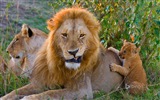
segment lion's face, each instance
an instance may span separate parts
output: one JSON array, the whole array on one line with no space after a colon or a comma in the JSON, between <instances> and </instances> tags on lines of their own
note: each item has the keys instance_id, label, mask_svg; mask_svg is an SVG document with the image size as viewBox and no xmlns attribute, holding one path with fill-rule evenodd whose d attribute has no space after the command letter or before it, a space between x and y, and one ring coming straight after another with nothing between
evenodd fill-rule
<instances>
[{"instance_id":1,"label":"lion's face","mask_svg":"<svg viewBox=\"0 0 160 100\"><path fill-rule=\"evenodd\" d=\"M29 25L23 24L21 31L16 35L14 37L10 44L8 46L6 50L9 54L11 56L12 60L14 60L15 63L19 63L19 61L21 61L26 56L25 53L27 48L26 45L29 44L29 43L31 39L32 36L33 38L33 34L32 30L27 26Z\"/></svg>"},{"instance_id":2,"label":"lion's face","mask_svg":"<svg viewBox=\"0 0 160 100\"><path fill-rule=\"evenodd\" d=\"M64 57L65 61L65 66L70 69L78 69L76 68L80 67L81 61L85 52L86 51L88 46L87 45L89 41L87 40L91 40L88 38L93 38L91 33L90 32L82 19L67 19L67 20L63 22L63 23L58 30L57 30L55 34L56 34L55 38L58 38L57 42L62 51L62 57ZM92 47L91 45L90 47Z\"/></svg>"},{"instance_id":3,"label":"lion's face","mask_svg":"<svg viewBox=\"0 0 160 100\"><path fill-rule=\"evenodd\" d=\"M124 42L123 46L122 47L120 53L119 51L119 55L122 59L126 59L134 57L139 53L139 48L136 47L135 44L128 42Z\"/></svg>"},{"instance_id":4,"label":"lion's face","mask_svg":"<svg viewBox=\"0 0 160 100\"><path fill-rule=\"evenodd\" d=\"M37 29L33 28L30 28L28 25L24 24L23 23L21 31L16 35L15 35L13 39L9 45L6 50L9 54L11 58L10 61L10 65L11 69L15 69L12 71L16 72L16 69L18 72L19 73L21 71L18 71L21 67L22 74L24 73L28 75L29 77L30 73L29 71L32 71L32 69L36 55L37 52L46 39L47 37L47 35L41 31ZM20 68L18 68L19 66ZM20 74L18 74L16 74L18 75ZM26 59L28 60L25 60Z\"/></svg>"},{"instance_id":5,"label":"lion's face","mask_svg":"<svg viewBox=\"0 0 160 100\"><path fill-rule=\"evenodd\" d=\"M24 56L25 49L24 46L24 38L21 34L20 32L19 34L15 35L15 36L7 48L7 50L11 57L12 57L18 60L18 59L22 59Z\"/></svg>"}]
</instances>

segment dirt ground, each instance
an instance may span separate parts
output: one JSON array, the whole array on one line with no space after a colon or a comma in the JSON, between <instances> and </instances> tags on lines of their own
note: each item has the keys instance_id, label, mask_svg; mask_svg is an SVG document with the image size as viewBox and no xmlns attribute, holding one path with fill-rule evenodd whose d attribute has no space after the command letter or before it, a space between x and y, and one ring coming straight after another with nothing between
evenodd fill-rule
<instances>
[{"instance_id":1,"label":"dirt ground","mask_svg":"<svg viewBox=\"0 0 160 100\"><path fill-rule=\"evenodd\" d=\"M47 1L41 0L0 0L0 35L1 33L5 34L6 32L6 31L10 34L14 34L20 30L22 23L23 25L24 20L32 20L32 18L33 18L42 14L42 13L40 13L42 9L47 8L45 7L49 7L46 9L52 8L47 5L47 3L52 0L45 0ZM50 10L48 10L44 11L43 13L47 13L45 12ZM50 15L52 15L51 13Z\"/></svg>"},{"instance_id":2,"label":"dirt ground","mask_svg":"<svg viewBox=\"0 0 160 100\"><path fill-rule=\"evenodd\" d=\"M25 16L32 16L36 15L32 13L27 13L29 9L29 7L22 5L18 0L14 1L8 0L10 1L5 0L1 0L0 3L0 25L2 32L6 32L4 31L8 28L12 28L12 23L15 23L14 28L18 29L22 26L19 24L18 23L17 21L16 23L16 19L19 20L24 20ZM15 30L11 29L11 33L14 33L14 31ZM27 1L26 3L28 3Z\"/></svg>"},{"instance_id":3,"label":"dirt ground","mask_svg":"<svg viewBox=\"0 0 160 100\"><path fill-rule=\"evenodd\" d=\"M16 34L20 32L22 24L28 24L30 27L37 28L45 32L46 33L48 33L47 25L46 24L46 20L47 20L55 13L53 9L49 4L53 4L54 2L54 0L0 0L0 53L3 57L8 58L8 54L6 53L6 49L9 44L15 35Z\"/></svg>"}]
</instances>

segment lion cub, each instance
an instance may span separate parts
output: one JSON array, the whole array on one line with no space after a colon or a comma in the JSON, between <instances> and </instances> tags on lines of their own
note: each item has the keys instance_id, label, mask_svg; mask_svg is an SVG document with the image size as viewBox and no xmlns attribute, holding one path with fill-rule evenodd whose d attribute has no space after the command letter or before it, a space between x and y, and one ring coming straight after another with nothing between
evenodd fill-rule
<instances>
[{"instance_id":1,"label":"lion cub","mask_svg":"<svg viewBox=\"0 0 160 100\"><path fill-rule=\"evenodd\" d=\"M137 48L135 45L135 44L128 42L124 41L123 45L120 51L117 50L112 47L108 48L110 50L118 54L121 59L123 59L123 67L119 65L117 65L113 63L110 66L111 71L116 72L126 77L124 79L125 84L125 88L129 90L129 93L134 95L139 94L141 94L147 90L147 80L145 71L142 65L142 63L141 59L139 55L140 48Z\"/></svg>"}]
</instances>

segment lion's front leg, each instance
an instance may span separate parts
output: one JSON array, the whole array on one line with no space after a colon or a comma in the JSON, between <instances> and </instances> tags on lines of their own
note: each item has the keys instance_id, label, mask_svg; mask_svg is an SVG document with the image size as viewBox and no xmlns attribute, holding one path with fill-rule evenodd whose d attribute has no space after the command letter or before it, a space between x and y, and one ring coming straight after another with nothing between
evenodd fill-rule
<instances>
[{"instance_id":1,"label":"lion's front leg","mask_svg":"<svg viewBox=\"0 0 160 100\"><path fill-rule=\"evenodd\" d=\"M116 53L122 63L124 64L124 59L122 59L119 57L119 53L120 51L119 50L112 47L110 47L107 49L115 53L115 55Z\"/></svg>"},{"instance_id":2,"label":"lion's front leg","mask_svg":"<svg viewBox=\"0 0 160 100\"><path fill-rule=\"evenodd\" d=\"M110 47L107 49L115 53L119 56L119 50L112 47Z\"/></svg>"},{"instance_id":3,"label":"lion's front leg","mask_svg":"<svg viewBox=\"0 0 160 100\"><path fill-rule=\"evenodd\" d=\"M79 91L67 89L61 89L59 90L49 90L45 92L38 94L37 94L26 96L20 100L62 100L60 99L68 100L81 99L85 98L86 95L87 97L87 93L85 91L81 90L80 91L78 90Z\"/></svg>"},{"instance_id":4,"label":"lion's front leg","mask_svg":"<svg viewBox=\"0 0 160 100\"><path fill-rule=\"evenodd\" d=\"M87 76L77 84L78 86L79 87L75 89L71 88L68 88L56 90L49 90L45 92L39 93L41 94L36 94L28 96L26 96L20 100L49 100L47 99L52 100L56 100L54 99L58 100L62 99L67 100L65 99L69 100L78 99L82 99L86 97L88 99L92 99L93 97L91 82L91 81L90 77Z\"/></svg>"},{"instance_id":5,"label":"lion's front leg","mask_svg":"<svg viewBox=\"0 0 160 100\"><path fill-rule=\"evenodd\" d=\"M58 90L49 90L45 92L39 94L35 94L27 96L26 96L20 100L46 100L50 99L49 100L56 99L60 100L58 99L63 99L65 96L65 100L67 95L67 98L71 99L72 98L71 95L73 95L73 92L70 91L66 89L62 89Z\"/></svg>"},{"instance_id":6,"label":"lion's front leg","mask_svg":"<svg viewBox=\"0 0 160 100\"><path fill-rule=\"evenodd\" d=\"M22 87L16 90L14 90L8 94L7 94L1 98L0 99L1 100L13 100L21 98L27 95L35 94L36 93L40 93L41 92L40 88L36 88L38 87L32 84L28 84L28 85Z\"/></svg>"}]
</instances>

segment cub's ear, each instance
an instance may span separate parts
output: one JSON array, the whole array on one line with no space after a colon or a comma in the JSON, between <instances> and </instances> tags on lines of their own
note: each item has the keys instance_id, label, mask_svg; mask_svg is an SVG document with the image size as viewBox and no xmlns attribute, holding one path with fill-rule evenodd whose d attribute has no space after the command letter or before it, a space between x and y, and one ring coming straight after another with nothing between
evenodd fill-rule
<instances>
[{"instance_id":1,"label":"cub's ear","mask_svg":"<svg viewBox=\"0 0 160 100\"><path fill-rule=\"evenodd\" d=\"M23 24L22 27L21 32L22 30L22 35L28 37L32 37L34 35L32 31L27 24Z\"/></svg>"},{"instance_id":2,"label":"cub's ear","mask_svg":"<svg viewBox=\"0 0 160 100\"><path fill-rule=\"evenodd\" d=\"M50 32L51 31L54 29L54 20L53 22L52 18L48 20L47 21L47 28Z\"/></svg>"},{"instance_id":3,"label":"cub's ear","mask_svg":"<svg viewBox=\"0 0 160 100\"><path fill-rule=\"evenodd\" d=\"M140 52L141 48L139 46L136 51L139 52Z\"/></svg>"},{"instance_id":4,"label":"cub's ear","mask_svg":"<svg viewBox=\"0 0 160 100\"><path fill-rule=\"evenodd\" d=\"M139 53L140 51L140 47L139 47L135 49L134 52L135 53Z\"/></svg>"},{"instance_id":5,"label":"cub's ear","mask_svg":"<svg viewBox=\"0 0 160 100\"><path fill-rule=\"evenodd\" d=\"M123 40L123 45L126 45L126 40Z\"/></svg>"}]
</instances>

